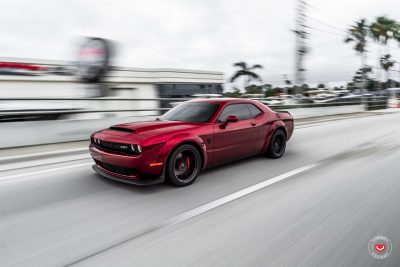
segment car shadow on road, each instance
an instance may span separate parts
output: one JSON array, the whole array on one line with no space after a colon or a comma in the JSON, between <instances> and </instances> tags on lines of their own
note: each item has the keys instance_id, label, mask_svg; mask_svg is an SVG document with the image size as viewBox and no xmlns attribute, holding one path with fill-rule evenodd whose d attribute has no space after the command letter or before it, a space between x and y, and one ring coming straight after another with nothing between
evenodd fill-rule
<instances>
[{"instance_id":1,"label":"car shadow on road","mask_svg":"<svg viewBox=\"0 0 400 267\"><path fill-rule=\"evenodd\" d=\"M293 155L288 150L288 153L284 155L282 159L275 160L260 155L236 160L232 161L216 166L214 166L200 173L198 178L203 179L207 181L207 177L211 177L220 176L221 174L225 175L225 172L231 172L238 169L242 170L249 169L250 165L259 164L263 164L263 166L268 167L269 164L274 164L278 161L284 160L284 158ZM115 189L121 190L136 194L150 194L164 192L174 190L178 190L182 191L186 188L193 187L196 183L188 187L176 187L167 183L156 184L152 185L148 185L142 186L125 183L113 180L103 177L93 172L91 179L99 181L105 185L110 186Z\"/></svg>"},{"instance_id":2,"label":"car shadow on road","mask_svg":"<svg viewBox=\"0 0 400 267\"><path fill-rule=\"evenodd\" d=\"M125 183L109 179L99 175L95 173L94 172L90 178L97 181L102 183L115 189L121 190L138 194L143 194L156 193L167 190L172 188L173 187L167 184L158 184L142 186Z\"/></svg>"}]
</instances>

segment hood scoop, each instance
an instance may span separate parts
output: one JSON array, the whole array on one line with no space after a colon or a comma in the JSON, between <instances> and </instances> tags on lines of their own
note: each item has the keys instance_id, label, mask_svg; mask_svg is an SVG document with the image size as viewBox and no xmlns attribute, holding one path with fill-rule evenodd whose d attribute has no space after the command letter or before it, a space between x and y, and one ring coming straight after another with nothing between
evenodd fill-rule
<instances>
[{"instance_id":1,"label":"hood scoop","mask_svg":"<svg viewBox=\"0 0 400 267\"><path fill-rule=\"evenodd\" d=\"M115 126L113 126L109 128L110 130L122 132L133 133L135 133L135 130L127 128L119 127Z\"/></svg>"}]
</instances>

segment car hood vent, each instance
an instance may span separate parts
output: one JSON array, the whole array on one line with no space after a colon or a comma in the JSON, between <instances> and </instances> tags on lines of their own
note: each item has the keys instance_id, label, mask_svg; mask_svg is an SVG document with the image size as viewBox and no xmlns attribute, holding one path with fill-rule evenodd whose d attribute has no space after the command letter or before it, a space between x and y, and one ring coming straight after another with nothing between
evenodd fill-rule
<instances>
[{"instance_id":1,"label":"car hood vent","mask_svg":"<svg viewBox=\"0 0 400 267\"><path fill-rule=\"evenodd\" d=\"M127 128L119 127L117 127L113 126L108 129L116 131L131 133L134 133L135 131L135 130Z\"/></svg>"}]
</instances>

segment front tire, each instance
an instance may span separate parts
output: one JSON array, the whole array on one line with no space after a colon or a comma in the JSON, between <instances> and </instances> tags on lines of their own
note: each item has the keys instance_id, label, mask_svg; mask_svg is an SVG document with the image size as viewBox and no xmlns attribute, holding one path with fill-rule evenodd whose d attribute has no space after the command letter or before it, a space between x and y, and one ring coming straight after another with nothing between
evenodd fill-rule
<instances>
[{"instance_id":1,"label":"front tire","mask_svg":"<svg viewBox=\"0 0 400 267\"><path fill-rule=\"evenodd\" d=\"M169 158L167 162L167 171L166 169L167 177L167 181L173 185L181 187L186 186L192 184L197 177L201 169L201 157L199 152L194 146L187 144L180 146L173 151Z\"/></svg>"},{"instance_id":2,"label":"front tire","mask_svg":"<svg viewBox=\"0 0 400 267\"><path fill-rule=\"evenodd\" d=\"M277 159L282 157L285 151L286 147L286 135L284 131L280 129L277 129L273 134L270 141L268 149L266 153L267 156L274 159Z\"/></svg>"}]
</instances>

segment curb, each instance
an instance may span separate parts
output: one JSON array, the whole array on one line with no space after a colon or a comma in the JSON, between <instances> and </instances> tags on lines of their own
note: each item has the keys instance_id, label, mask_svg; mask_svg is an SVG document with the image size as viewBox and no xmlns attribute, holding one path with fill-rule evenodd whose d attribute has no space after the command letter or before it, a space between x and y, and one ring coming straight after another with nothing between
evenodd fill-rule
<instances>
[{"instance_id":1,"label":"curb","mask_svg":"<svg viewBox=\"0 0 400 267\"><path fill-rule=\"evenodd\" d=\"M83 153L88 152L88 149L89 148L86 147L82 148L68 149L60 150L43 152L27 154L19 155L14 156L0 157L0 164L12 163L20 161L32 160L34 159L35 160L52 156L61 156L59 155L66 156L72 154L79 154Z\"/></svg>"}]
</instances>

